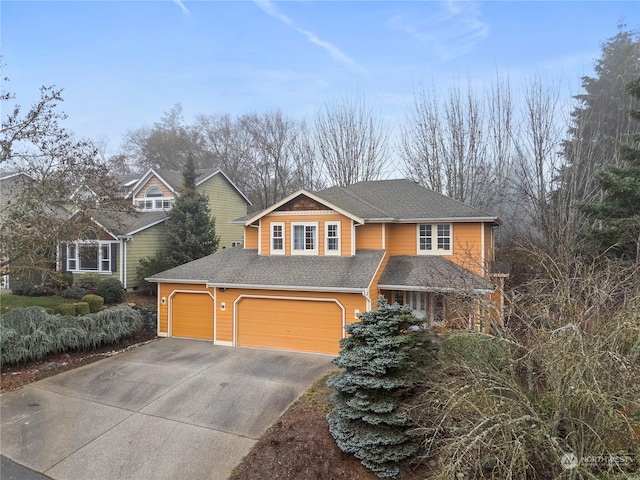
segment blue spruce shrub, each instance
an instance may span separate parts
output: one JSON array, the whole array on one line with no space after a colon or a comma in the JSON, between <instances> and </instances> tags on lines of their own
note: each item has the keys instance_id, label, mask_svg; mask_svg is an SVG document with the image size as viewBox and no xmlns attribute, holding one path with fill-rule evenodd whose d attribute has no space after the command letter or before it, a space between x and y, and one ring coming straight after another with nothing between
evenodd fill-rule
<instances>
[{"instance_id":1,"label":"blue spruce shrub","mask_svg":"<svg viewBox=\"0 0 640 480\"><path fill-rule=\"evenodd\" d=\"M416 454L419 447L419 438L410 431L412 427L403 405L403 396L415 383L414 372L427 357L429 349L427 332L420 325L425 321L412 316L410 306L388 305L384 297L380 297L377 310L365 312L359 316L360 320L344 327L349 336L341 341L341 352L332 362L344 370L329 378L326 384L335 390L330 397L336 406L327 416L330 432L340 449L357 457L363 465L382 478L397 478L402 474L399 462Z\"/></svg>"}]
</instances>

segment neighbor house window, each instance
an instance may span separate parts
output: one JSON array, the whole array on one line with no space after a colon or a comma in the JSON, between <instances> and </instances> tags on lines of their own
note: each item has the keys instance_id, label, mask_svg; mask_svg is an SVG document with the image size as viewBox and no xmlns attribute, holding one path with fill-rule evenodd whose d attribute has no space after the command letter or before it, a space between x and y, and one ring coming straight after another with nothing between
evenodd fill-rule
<instances>
[{"instance_id":1,"label":"neighbor house window","mask_svg":"<svg viewBox=\"0 0 640 480\"><path fill-rule=\"evenodd\" d=\"M317 254L317 223L306 223L304 224L292 224L292 237L293 239L292 254Z\"/></svg>"},{"instance_id":2,"label":"neighbor house window","mask_svg":"<svg viewBox=\"0 0 640 480\"><path fill-rule=\"evenodd\" d=\"M112 252L115 248L114 242L104 241L100 241L97 234L94 229L89 229L84 239L66 245L66 270L71 271L112 272Z\"/></svg>"},{"instance_id":3,"label":"neighbor house window","mask_svg":"<svg viewBox=\"0 0 640 480\"><path fill-rule=\"evenodd\" d=\"M271 223L271 254L284 254L284 223L277 222L279 223Z\"/></svg>"},{"instance_id":4,"label":"neighbor house window","mask_svg":"<svg viewBox=\"0 0 640 480\"><path fill-rule=\"evenodd\" d=\"M340 255L340 222L333 222L331 223L325 223L325 255Z\"/></svg>"},{"instance_id":5,"label":"neighbor house window","mask_svg":"<svg viewBox=\"0 0 640 480\"><path fill-rule=\"evenodd\" d=\"M451 224L422 224L418 225L418 253L427 254L451 253Z\"/></svg>"},{"instance_id":6,"label":"neighbor house window","mask_svg":"<svg viewBox=\"0 0 640 480\"><path fill-rule=\"evenodd\" d=\"M155 186L150 186L146 191L143 199L137 200L136 204L139 210L166 210L171 208L171 198L167 198L163 197L162 191L159 187Z\"/></svg>"}]
</instances>

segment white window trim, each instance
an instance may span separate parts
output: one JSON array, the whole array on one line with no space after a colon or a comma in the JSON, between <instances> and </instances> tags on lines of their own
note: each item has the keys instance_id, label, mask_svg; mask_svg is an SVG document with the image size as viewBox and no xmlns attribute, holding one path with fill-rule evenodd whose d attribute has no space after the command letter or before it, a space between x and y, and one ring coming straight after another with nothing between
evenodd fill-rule
<instances>
[{"instance_id":1,"label":"white window trim","mask_svg":"<svg viewBox=\"0 0 640 480\"><path fill-rule=\"evenodd\" d=\"M292 222L290 226L290 237L291 255L318 255L318 222ZM306 241L305 244L305 249L301 250L297 250L294 248L295 244L295 238L294 231L296 226L309 227L314 227L315 231L314 242L314 249L306 249Z\"/></svg>"},{"instance_id":2,"label":"white window trim","mask_svg":"<svg viewBox=\"0 0 640 480\"><path fill-rule=\"evenodd\" d=\"M285 222L270 222L270 233L269 248L270 254L275 255L285 255L285 243L286 239L285 230ZM282 249L273 249L274 231L274 227L280 226L282 234Z\"/></svg>"},{"instance_id":3,"label":"white window trim","mask_svg":"<svg viewBox=\"0 0 640 480\"><path fill-rule=\"evenodd\" d=\"M79 241L68 243L66 246L66 260L65 269L70 272L77 273L94 273L111 274L111 264L113 259L111 259L111 246L114 242L109 241L89 240L84 241ZM97 269L80 269L80 248L84 246L96 246L98 251L97 262ZM71 257L69 255L69 249L71 245L75 248L75 256ZM103 247L107 246L107 258L103 257ZM70 261L75 261L75 268L70 268ZM106 270L102 268L105 261L107 261L108 265Z\"/></svg>"},{"instance_id":4,"label":"white window trim","mask_svg":"<svg viewBox=\"0 0 640 480\"><path fill-rule=\"evenodd\" d=\"M453 254L453 226L451 223L443 222L437 223L422 223L416 225L416 249L418 255L440 255L444 256ZM420 225L429 225L431 228L431 234L432 246L431 250L422 250L420 247ZM450 248L448 250L442 249L438 249L437 245L438 243L438 225L449 225L449 244Z\"/></svg>"},{"instance_id":5,"label":"white window trim","mask_svg":"<svg viewBox=\"0 0 640 480\"><path fill-rule=\"evenodd\" d=\"M341 222L337 221L333 221L331 222L325 222L325 233L324 254L327 256L332 255L341 256ZM330 237L337 239L337 250L329 250L329 226L337 226L337 237Z\"/></svg>"},{"instance_id":6,"label":"white window trim","mask_svg":"<svg viewBox=\"0 0 640 480\"><path fill-rule=\"evenodd\" d=\"M149 190L154 189L158 189L162 193L160 187L154 185L147 188L145 191L144 197L139 197L134 199L134 204L139 211L161 211L170 210L172 206L172 202L174 201L174 197L167 197L163 195L157 196L148 196Z\"/></svg>"}]
</instances>

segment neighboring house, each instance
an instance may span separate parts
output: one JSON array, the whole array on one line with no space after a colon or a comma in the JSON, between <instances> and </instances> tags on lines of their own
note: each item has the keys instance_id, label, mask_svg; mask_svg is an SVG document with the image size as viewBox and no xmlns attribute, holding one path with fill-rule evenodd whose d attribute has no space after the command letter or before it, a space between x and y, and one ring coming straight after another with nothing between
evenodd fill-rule
<instances>
[{"instance_id":1,"label":"neighboring house","mask_svg":"<svg viewBox=\"0 0 640 480\"><path fill-rule=\"evenodd\" d=\"M183 178L180 172L151 169L143 175L130 175L120 177L125 198L130 199L138 212L131 213L97 210L90 212L94 224L75 242L60 246L58 254L60 271L69 271L76 275L92 272L119 279L127 290L136 290L138 286L136 270L142 258L154 256L158 251L166 250L166 232L165 221L174 201L178 197ZM250 202L221 170L197 170L196 189L209 197L209 206L216 223L216 233L220 238L219 249L242 246L243 226L230 222L246 213Z\"/></svg>"},{"instance_id":2,"label":"neighboring house","mask_svg":"<svg viewBox=\"0 0 640 480\"><path fill-rule=\"evenodd\" d=\"M28 174L17 172L0 172L0 225L4 216L13 203L22 193L26 185L34 181ZM10 288L9 280L10 276L4 271L0 271L0 289L6 289Z\"/></svg>"},{"instance_id":3,"label":"neighboring house","mask_svg":"<svg viewBox=\"0 0 640 480\"><path fill-rule=\"evenodd\" d=\"M318 192L300 190L267 209L238 220L244 227L244 248L220 252L152 276L149 281L158 283L158 335L208 339L219 345L257 347L334 354L338 353L346 324L357 320L358 313L375 308L380 294L392 303L410 304L414 313L436 327L455 327L488 330L489 322L481 323L481 318L499 323L502 319L502 289L505 273L492 274L491 267L494 257L494 236L499 220L495 217L422 187L409 180L383 180L357 183L348 187L334 187Z\"/></svg>"}]
</instances>

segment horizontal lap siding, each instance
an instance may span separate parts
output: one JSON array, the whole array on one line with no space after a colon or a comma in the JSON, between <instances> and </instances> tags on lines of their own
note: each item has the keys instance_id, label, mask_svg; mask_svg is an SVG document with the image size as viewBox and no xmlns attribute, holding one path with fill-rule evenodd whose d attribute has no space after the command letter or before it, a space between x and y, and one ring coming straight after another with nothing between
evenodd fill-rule
<instances>
[{"instance_id":1,"label":"horizontal lap siding","mask_svg":"<svg viewBox=\"0 0 640 480\"><path fill-rule=\"evenodd\" d=\"M132 239L126 241L126 286L128 290L136 286L138 282L136 270L139 265L140 260L146 257L154 257L158 251L166 253L166 229L164 222L144 230L134 235Z\"/></svg>"},{"instance_id":2,"label":"horizontal lap siding","mask_svg":"<svg viewBox=\"0 0 640 480\"><path fill-rule=\"evenodd\" d=\"M198 186L196 190L208 196L211 213L215 218L216 222L216 233L220 238L219 249L230 248L232 242L241 242L243 239L243 226L239 224L231 224L230 222L246 215L247 211L247 203L237 191L235 188L230 185L223 175L217 174Z\"/></svg>"},{"instance_id":3,"label":"horizontal lap siding","mask_svg":"<svg viewBox=\"0 0 640 480\"><path fill-rule=\"evenodd\" d=\"M453 223L453 255L449 258L454 262L480 275L483 275L482 254L482 223Z\"/></svg>"},{"instance_id":4,"label":"horizontal lap siding","mask_svg":"<svg viewBox=\"0 0 640 480\"><path fill-rule=\"evenodd\" d=\"M356 250L378 250L383 249L383 229L385 228L385 224L363 224L365 225L360 225L355 228L356 236Z\"/></svg>"},{"instance_id":5,"label":"horizontal lap siding","mask_svg":"<svg viewBox=\"0 0 640 480\"><path fill-rule=\"evenodd\" d=\"M307 215L294 214L296 215L279 214L267 215L260 220L260 231L261 255L269 255L271 251L271 223L284 223L284 237L285 255L291 255L292 240L291 227L291 223L317 223L318 251L318 255L323 256L325 253L325 224L331 222L340 222L340 248L342 256L351 256L351 244L352 238L351 219L337 213L311 213Z\"/></svg>"},{"instance_id":6,"label":"horizontal lap siding","mask_svg":"<svg viewBox=\"0 0 640 480\"><path fill-rule=\"evenodd\" d=\"M386 240L387 252L391 255L395 256L400 255L417 255L417 241L416 224L393 224L388 226L387 231L387 236Z\"/></svg>"}]
</instances>

